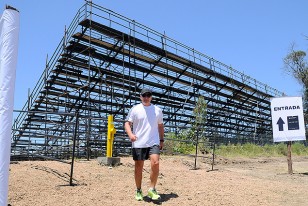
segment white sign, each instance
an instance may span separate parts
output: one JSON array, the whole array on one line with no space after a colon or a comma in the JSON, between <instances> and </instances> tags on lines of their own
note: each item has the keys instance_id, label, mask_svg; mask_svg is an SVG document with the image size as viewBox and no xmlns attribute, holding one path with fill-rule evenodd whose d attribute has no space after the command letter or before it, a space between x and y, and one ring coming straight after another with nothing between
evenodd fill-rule
<instances>
[{"instance_id":1,"label":"white sign","mask_svg":"<svg viewBox=\"0 0 308 206\"><path fill-rule=\"evenodd\" d=\"M272 98L271 101L272 129L273 127L273 138L274 142L292 141L301 140L306 140L304 119L303 110L302 97L280 97L278 98Z\"/></svg>"}]
</instances>

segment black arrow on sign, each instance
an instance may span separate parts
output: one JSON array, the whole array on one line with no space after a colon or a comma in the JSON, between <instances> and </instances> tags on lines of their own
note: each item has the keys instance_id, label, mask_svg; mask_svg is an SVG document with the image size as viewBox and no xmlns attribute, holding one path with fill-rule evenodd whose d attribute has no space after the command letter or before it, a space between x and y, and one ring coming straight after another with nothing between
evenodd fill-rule
<instances>
[{"instance_id":1,"label":"black arrow on sign","mask_svg":"<svg viewBox=\"0 0 308 206\"><path fill-rule=\"evenodd\" d=\"M281 116L278 121L277 122L277 123L279 127L279 131L283 131L283 124L284 124L286 123L282 120Z\"/></svg>"}]
</instances>

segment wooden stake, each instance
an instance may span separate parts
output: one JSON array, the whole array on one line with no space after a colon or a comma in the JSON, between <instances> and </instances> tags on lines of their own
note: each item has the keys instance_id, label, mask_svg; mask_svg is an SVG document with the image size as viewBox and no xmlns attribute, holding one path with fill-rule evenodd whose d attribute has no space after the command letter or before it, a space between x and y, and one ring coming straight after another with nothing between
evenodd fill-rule
<instances>
[{"instance_id":1,"label":"wooden stake","mask_svg":"<svg viewBox=\"0 0 308 206\"><path fill-rule=\"evenodd\" d=\"M288 172L289 174L293 174L292 163L291 152L291 148L292 142L290 141L288 141L287 149L288 148L287 154L288 168Z\"/></svg>"}]
</instances>

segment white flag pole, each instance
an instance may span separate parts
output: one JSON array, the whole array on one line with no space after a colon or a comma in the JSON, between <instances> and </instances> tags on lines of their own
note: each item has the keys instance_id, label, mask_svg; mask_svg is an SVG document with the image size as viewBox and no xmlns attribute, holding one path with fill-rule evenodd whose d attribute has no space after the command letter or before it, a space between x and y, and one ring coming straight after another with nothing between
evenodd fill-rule
<instances>
[{"instance_id":1,"label":"white flag pole","mask_svg":"<svg viewBox=\"0 0 308 206\"><path fill-rule=\"evenodd\" d=\"M7 6L2 15L0 21L0 206L7 206L8 196L9 168L10 163L11 141L11 136L13 116L14 95L15 87L15 81L17 60L18 48L19 24L19 12L15 9L11 7Z\"/></svg>"}]
</instances>

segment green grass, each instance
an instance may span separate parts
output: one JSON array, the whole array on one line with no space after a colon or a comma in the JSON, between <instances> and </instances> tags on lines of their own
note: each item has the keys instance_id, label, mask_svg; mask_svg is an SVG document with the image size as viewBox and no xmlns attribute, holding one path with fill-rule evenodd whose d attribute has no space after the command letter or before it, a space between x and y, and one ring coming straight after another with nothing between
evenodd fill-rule
<instances>
[{"instance_id":1,"label":"green grass","mask_svg":"<svg viewBox=\"0 0 308 206\"><path fill-rule=\"evenodd\" d=\"M270 145L267 144L263 146L255 145L256 144L246 143L248 144L240 145L223 145L218 147L215 152L218 156L219 155L227 157L273 157L286 156L287 154L287 144L283 143L276 144ZM301 143L297 142L293 143L291 147L291 151L292 155L299 156L303 156L308 155L308 147Z\"/></svg>"},{"instance_id":2,"label":"green grass","mask_svg":"<svg viewBox=\"0 0 308 206\"><path fill-rule=\"evenodd\" d=\"M170 139L167 141L165 141L164 146L165 154L189 154L194 153L195 149L195 148L194 144L187 140L187 136L189 136L189 131L185 131L182 133L177 135L173 133L170 133L166 134L166 139Z\"/></svg>"},{"instance_id":3,"label":"green grass","mask_svg":"<svg viewBox=\"0 0 308 206\"><path fill-rule=\"evenodd\" d=\"M274 157L287 156L287 144L284 142L280 143L272 144L266 144L262 146L250 143L242 144L237 144L221 145L216 147L215 154L226 157ZM164 145L164 154L195 154L196 145L191 140L194 136L194 132L191 130L184 130L181 132L176 134L174 133L167 133L166 138L167 140ZM308 147L305 146L302 141L292 142L291 148L291 152L293 156L308 156ZM207 143L206 139L202 139L203 143L198 145L198 153L202 151L212 152L212 150Z\"/></svg>"}]
</instances>

